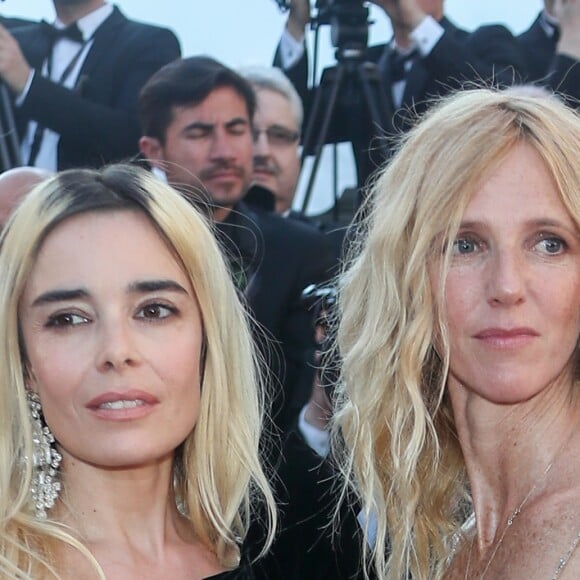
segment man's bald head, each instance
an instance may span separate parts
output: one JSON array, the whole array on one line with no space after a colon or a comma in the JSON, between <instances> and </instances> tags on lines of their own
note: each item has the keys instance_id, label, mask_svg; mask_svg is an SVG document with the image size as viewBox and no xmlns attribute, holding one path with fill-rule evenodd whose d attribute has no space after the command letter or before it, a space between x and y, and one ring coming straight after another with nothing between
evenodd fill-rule
<instances>
[{"instance_id":1,"label":"man's bald head","mask_svg":"<svg viewBox=\"0 0 580 580\"><path fill-rule=\"evenodd\" d=\"M32 167L18 167L6 171L0 174L0 227L3 227L13 211L24 197L34 186L52 176L52 173L43 169Z\"/></svg>"}]
</instances>

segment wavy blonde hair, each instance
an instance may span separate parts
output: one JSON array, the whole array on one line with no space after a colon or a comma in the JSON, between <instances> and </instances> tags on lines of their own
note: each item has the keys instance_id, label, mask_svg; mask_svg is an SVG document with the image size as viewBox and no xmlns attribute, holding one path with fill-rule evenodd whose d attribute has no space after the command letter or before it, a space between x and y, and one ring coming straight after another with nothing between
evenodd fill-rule
<instances>
[{"instance_id":1,"label":"wavy blonde hair","mask_svg":"<svg viewBox=\"0 0 580 580\"><path fill-rule=\"evenodd\" d=\"M464 463L456 432L452 410L445 389L449 364L449 345L442 313L443 295L433 296L429 276L430 267L438 268L442 283L447 275L451 247L467 204L483 179L520 141L531 145L541 156L569 213L580 231L580 117L553 96L528 95L516 90L473 89L442 100L403 140L395 158L383 169L371 188L351 257L339 280L339 308L338 348L344 364L338 388L334 435L344 473L362 502L367 523L376 517L376 537L365 556L367 566L372 565L379 578L424 580L443 577L451 540L465 517L465 498L469 499Z\"/></svg>"},{"instance_id":2,"label":"wavy blonde hair","mask_svg":"<svg viewBox=\"0 0 580 580\"><path fill-rule=\"evenodd\" d=\"M256 357L246 313L239 300L207 219L181 195L140 168L114 164L100 171L69 170L35 187L9 221L0 241L0 397L0 577L12 579L58 578L67 571L60 570L54 556L59 546L68 545L82 552L93 564L97 578L105 578L99 564L71 531L55 521L37 521L30 501L31 465L24 458L33 456L32 434L25 397L26 352L19 333L18 304L40 248L49 232L68 217L88 212L136 211L145 214L169 246L191 281L202 314L205 358L200 413L195 427L177 451L174 464L174 494L181 510L190 520L196 534L226 568L233 568L239 563L241 544L246 535L251 517L261 513L268 531L264 552L271 542L276 522L275 504L260 462L258 448L261 436L264 402L259 362Z\"/></svg>"}]
</instances>

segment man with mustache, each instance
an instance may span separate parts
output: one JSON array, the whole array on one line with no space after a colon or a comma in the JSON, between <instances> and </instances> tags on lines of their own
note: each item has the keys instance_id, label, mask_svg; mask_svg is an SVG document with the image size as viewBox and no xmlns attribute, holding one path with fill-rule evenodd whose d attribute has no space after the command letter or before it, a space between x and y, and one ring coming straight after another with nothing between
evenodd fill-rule
<instances>
[{"instance_id":1,"label":"man with mustache","mask_svg":"<svg viewBox=\"0 0 580 580\"><path fill-rule=\"evenodd\" d=\"M254 121L255 140L254 145L254 161L253 182L271 190L275 199L275 212L285 217L298 217L302 215L292 209L300 172L300 154L299 145L303 114L302 102L296 90L290 81L279 68L255 66L243 68L240 72L251 84L256 94L257 106Z\"/></svg>"},{"instance_id":2,"label":"man with mustache","mask_svg":"<svg viewBox=\"0 0 580 580\"><path fill-rule=\"evenodd\" d=\"M275 379L273 416L278 427L285 431L294 421L310 394L313 373L310 363L314 350L313 320L300 295L308 285L325 281L331 264L331 251L325 237L313 228L292 220L285 220L262 207L252 206L244 201L251 184L253 172L254 117L256 98L251 85L237 73L209 57L191 57L175 61L160 69L145 85L140 96L140 111L143 134L139 142L140 152L156 169L164 172L168 182L184 192L202 197L217 225L217 230L229 259L234 280L245 296L255 318L271 338L264 352ZM253 190L250 198L260 197L273 208L270 192L261 189L258 196Z\"/></svg>"}]
</instances>

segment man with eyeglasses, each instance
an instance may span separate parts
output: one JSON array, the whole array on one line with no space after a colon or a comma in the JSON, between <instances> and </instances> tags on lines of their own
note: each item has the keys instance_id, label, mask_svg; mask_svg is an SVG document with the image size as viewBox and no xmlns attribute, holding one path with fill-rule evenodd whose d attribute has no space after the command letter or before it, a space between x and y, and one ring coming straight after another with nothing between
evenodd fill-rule
<instances>
[{"instance_id":1,"label":"man with eyeglasses","mask_svg":"<svg viewBox=\"0 0 580 580\"><path fill-rule=\"evenodd\" d=\"M291 209L296 191L301 167L299 145L303 114L302 102L296 90L290 81L280 69L273 67L254 67L242 68L239 73L250 82L256 94L257 106L254 118L254 137L253 182L266 188L273 193L275 200L275 212L285 217L301 217L299 213Z\"/></svg>"},{"instance_id":2,"label":"man with eyeglasses","mask_svg":"<svg viewBox=\"0 0 580 580\"><path fill-rule=\"evenodd\" d=\"M202 195L209 208L230 263L233 278L251 308L255 318L272 339L264 352L275 378L273 389L278 398L274 401L273 418L283 432L292 424L309 396L313 373L311 363L315 345L312 316L300 295L308 285L324 282L333 263L329 240L314 228L292 220L283 219L271 211L245 203L253 177L254 113L257 100L251 85L239 74L211 58L199 56L176 60L155 73L142 90L139 104L143 135L139 142L141 154L157 169L164 172L168 182L185 193ZM266 198L271 200L271 194L265 190Z\"/></svg>"}]
</instances>

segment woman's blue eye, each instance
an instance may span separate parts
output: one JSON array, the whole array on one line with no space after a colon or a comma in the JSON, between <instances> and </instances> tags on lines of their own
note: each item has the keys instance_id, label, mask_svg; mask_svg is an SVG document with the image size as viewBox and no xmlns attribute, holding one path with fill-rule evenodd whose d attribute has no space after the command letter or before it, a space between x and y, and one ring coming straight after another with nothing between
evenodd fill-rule
<instances>
[{"instance_id":1,"label":"woman's blue eye","mask_svg":"<svg viewBox=\"0 0 580 580\"><path fill-rule=\"evenodd\" d=\"M46 324L47 327L70 327L88 323L89 319L79 314L71 313L60 313L50 316Z\"/></svg>"},{"instance_id":2,"label":"woman's blue eye","mask_svg":"<svg viewBox=\"0 0 580 580\"><path fill-rule=\"evenodd\" d=\"M478 246L477 242L470 238L459 238L454 241L452 254L467 254L472 253L477 250Z\"/></svg>"},{"instance_id":3,"label":"woman's blue eye","mask_svg":"<svg viewBox=\"0 0 580 580\"><path fill-rule=\"evenodd\" d=\"M546 237L542 239L537 243L536 247L543 253L552 255L556 254L560 254L566 247L566 243L562 239L558 237L553 236L551 237Z\"/></svg>"},{"instance_id":4,"label":"woman's blue eye","mask_svg":"<svg viewBox=\"0 0 580 580\"><path fill-rule=\"evenodd\" d=\"M138 318L149 319L153 320L166 318L170 316L176 312L176 309L165 305L159 304L148 304L140 309L137 315Z\"/></svg>"}]
</instances>

